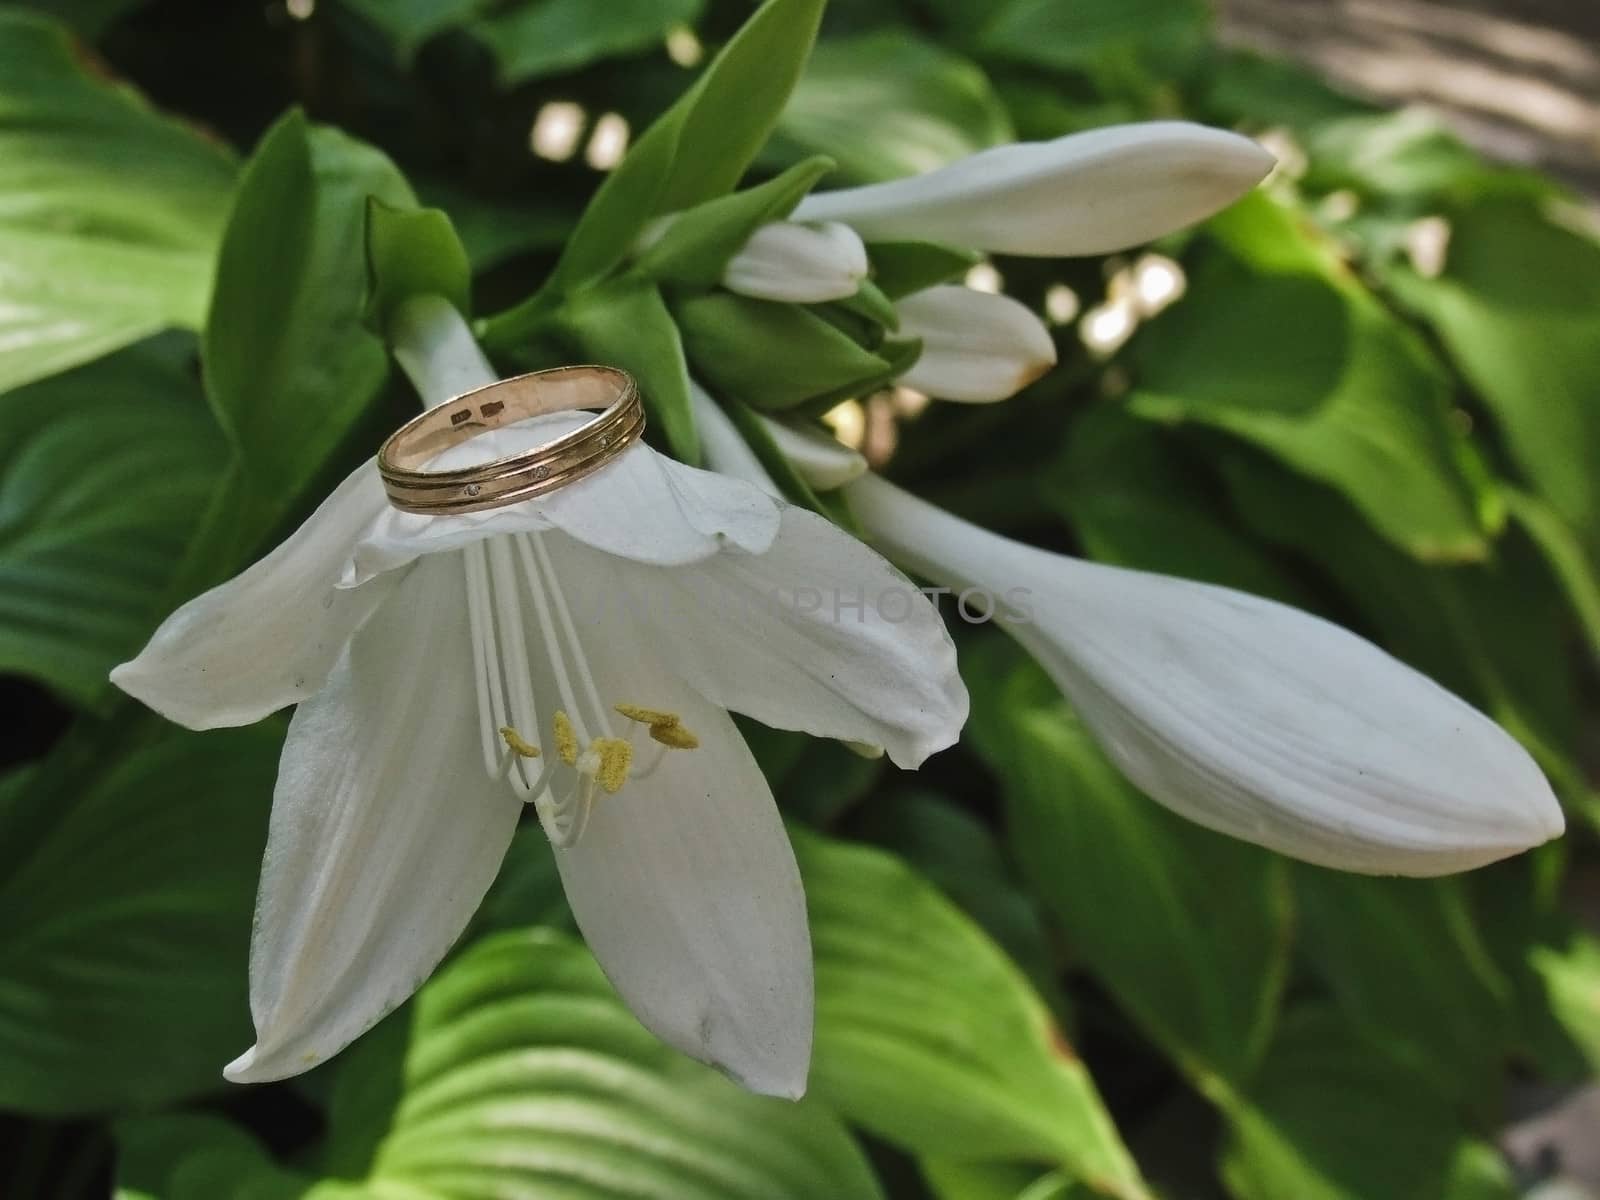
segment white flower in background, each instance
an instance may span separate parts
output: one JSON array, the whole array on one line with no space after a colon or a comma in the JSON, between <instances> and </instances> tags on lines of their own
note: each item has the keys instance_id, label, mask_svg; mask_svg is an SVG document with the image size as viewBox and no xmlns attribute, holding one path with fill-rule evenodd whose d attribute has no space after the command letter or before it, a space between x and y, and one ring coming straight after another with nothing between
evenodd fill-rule
<instances>
[{"instance_id":1,"label":"white flower in background","mask_svg":"<svg viewBox=\"0 0 1600 1200\"><path fill-rule=\"evenodd\" d=\"M1020 143L988 149L919 176L811 195L792 214L796 221L837 221L850 225L867 241L926 240L998 253L1038 256L1093 256L1127 249L1209 217L1253 188L1272 168L1275 159L1255 141L1230 132L1182 122L1154 122L1124 125L1065 136L1049 142Z\"/></svg>"},{"instance_id":2,"label":"white flower in background","mask_svg":"<svg viewBox=\"0 0 1600 1200\"><path fill-rule=\"evenodd\" d=\"M1050 673L1124 773L1152 797L1197 823L1313 863L1352 871L1427 876L1469 869L1533 847L1563 832L1563 814L1544 776L1521 746L1480 712L1376 647L1336 625L1283 605L1219 587L1077 560L1020 544L977 528L866 473L845 491L871 538L904 563L953 588L977 588L1030 611L1004 625Z\"/></svg>"},{"instance_id":3,"label":"white flower in background","mask_svg":"<svg viewBox=\"0 0 1600 1200\"><path fill-rule=\"evenodd\" d=\"M869 270L867 254L860 237L849 226L835 222L808 224L785 221L762 225L728 264L720 281L727 290L754 298L795 303L820 303L854 296Z\"/></svg>"},{"instance_id":4,"label":"white flower in background","mask_svg":"<svg viewBox=\"0 0 1600 1200\"><path fill-rule=\"evenodd\" d=\"M967 710L950 640L932 606L920 601L901 622L808 600L912 586L881 558L819 517L781 504L747 483L682 466L639 443L598 473L544 497L485 512L426 518L389 507L373 463L362 465L285 544L237 577L180 608L113 678L124 690L191 729L245 724L297 703L280 764L251 952L251 1004L257 1043L225 1071L236 1082L292 1076L336 1052L406 999L456 940L496 873L526 800L548 832L572 909L592 951L641 1021L670 1044L723 1068L753 1090L794 1097L804 1091L812 1029L811 958L800 877L768 786L727 712L741 711L774 726L881 746L907 767L955 741ZM430 404L496 378L453 309L437 300L412 304L400 359ZM435 465L449 467L525 450L570 429L583 417L565 414L499 431L448 451Z\"/></svg>"},{"instance_id":5,"label":"white flower in background","mask_svg":"<svg viewBox=\"0 0 1600 1200\"><path fill-rule=\"evenodd\" d=\"M1006 399L1048 371L1057 361L1056 347L1048 328L1029 308L1011 298L956 285L940 285L908 295L896 303L901 336L922 338L922 353L914 365L899 378L901 383L938 399L967 402L990 402Z\"/></svg>"}]
</instances>

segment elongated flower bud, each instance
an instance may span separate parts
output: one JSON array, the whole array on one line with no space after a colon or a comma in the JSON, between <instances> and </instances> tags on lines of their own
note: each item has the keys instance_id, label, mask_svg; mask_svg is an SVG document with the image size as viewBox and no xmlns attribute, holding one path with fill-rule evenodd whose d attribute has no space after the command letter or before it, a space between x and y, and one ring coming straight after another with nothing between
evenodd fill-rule
<instances>
[{"instance_id":1,"label":"elongated flower bud","mask_svg":"<svg viewBox=\"0 0 1600 1200\"><path fill-rule=\"evenodd\" d=\"M1253 140L1225 131L1183 122L1153 122L1118 126L1071 135L1050 141L994 147L917 177L812 195L793 214L797 220L847 222L868 241L926 240L1009 254L1041 256L1090 256L1126 249L1205 219L1251 190L1271 169L1274 158Z\"/></svg>"},{"instance_id":2,"label":"elongated flower bud","mask_svg":"<svg viewBox=\"0 0 1600 1200\"><path fill-rule=\"evenodd\" d=\"M1562 833L1563 814L1542 773L1521 746L1484 715L1411 668L1338 626L1289 607L1224 588L1076 560L1012 542L951 516L869 474L846 490L858 518L883 547L943 584L987 589L1021 617L1005 626L1053 677L1122 771L1151 797L1200 824L1316 864L1360 872L1428 876L1468 869L1526 850Z\"/></svg>"},{"instance_id":3,"label":"elongated flower bud","mask_svg":"<svg viewBox=\"0 0 1600 1200\"><path fill-rule=\"evenodd\" d=\"M761 226L727 265L721 282L728 290L755 298L795 303L817 303L849 297L855 293L868 272L868 258L861 239L849 226L832 221L815 225L784 221Z\"/></svg>"},{"instance_id":4,"label":"elongated flower bud","mask_svg":"<svg viewBox=\"0 0 1600 1200\"><path fill-rule=\"evenodd\" d=\"M1047 327L1027 307L1010 298L953 285L942 285L911 294L897 303L901 336L921 338L924 346L919 360L901 378L905 384L936 398L965 402L990 402L1006 399L1049 370L1057 362L1056 347Z\"/></svg>"}]
</instances>

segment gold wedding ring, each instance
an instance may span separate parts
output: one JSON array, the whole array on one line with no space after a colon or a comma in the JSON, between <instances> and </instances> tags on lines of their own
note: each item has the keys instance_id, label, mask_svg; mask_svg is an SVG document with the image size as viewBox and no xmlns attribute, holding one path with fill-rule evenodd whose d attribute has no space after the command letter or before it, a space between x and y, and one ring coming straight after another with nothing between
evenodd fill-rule
<instances>
[{"instance_id":1,"label":"gold wedding ring","mask_svg":"<svg viewBox=\"0 0 1600 1200\"><path fill-rule=\"evenodd\" d=\"M646 422L637 386L629 374L613 367L584 365L541 371L502 380L460 395L417 416L395 431L380 448L376 463L391 505L407 512L437 515L487 510L545 494L591 474L619 456L641 437ZM526 452L463 468L431 471L419 469L442 452L482 434L533 417L569 410L603 410L580 428Z\"/></svg>"}]
</instances>

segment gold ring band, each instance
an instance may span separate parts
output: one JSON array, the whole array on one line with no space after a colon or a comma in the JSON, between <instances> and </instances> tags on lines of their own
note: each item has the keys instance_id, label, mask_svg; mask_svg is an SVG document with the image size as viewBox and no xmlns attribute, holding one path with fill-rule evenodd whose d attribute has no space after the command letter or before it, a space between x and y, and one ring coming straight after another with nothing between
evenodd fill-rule
<instances>
[{"instance_id":1,"label":"gold ring band","mask_svg":"<svg viewBox=\"0 0 1600 1200\"><path fill-rule=\"evenodd\" d=\"M386 439L377 456L378 469L391 505L404 511L434 515L489 510L553 491L603 468L640 438L646 423L638 388L630 375L613 367L582 365L535 372L503 380L466 392L413 418ZM535 416L586 409L604 410L580 428L526 452L459 469L428 471L419 469L443 451L482 434Z\"/></svg>"}]
</instances>

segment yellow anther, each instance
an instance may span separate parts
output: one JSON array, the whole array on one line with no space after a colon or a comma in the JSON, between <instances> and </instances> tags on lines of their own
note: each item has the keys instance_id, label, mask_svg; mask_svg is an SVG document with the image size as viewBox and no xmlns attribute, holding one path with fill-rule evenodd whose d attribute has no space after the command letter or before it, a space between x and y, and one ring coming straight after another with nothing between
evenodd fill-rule
<instances>
[{"instance_id":1,"label":"yellow anther","mask_svg":"<svg viewBox=\"0 0 1600 1200\"><path fill-rule=\"evenodd\" d=\"M649 736L658 743L673 749L696 749L700 744L697 736L683 725L679 714L630 704L619 704L614 706L617 712L630 720L647 725Z\"/></svg>"},{"instance_id":2,"label":"yellow anther","mask_svg":"<svg viewBox=\"0 0 1600 1200\"><path fill-rule=\"evenodd\" d=\"M508 748L514 753L524 758L539 758L541 753L538 747L528 742L512 726L503 726L498 730Z\"/></svg>"},{"instance_id":3,"label":"yellow anther","mask_svg":"<svg viewBox=\"0 0 1600 1200\"><path fill-rule=\"evenodd\" d=\"M570 719L564 711L556 710L553 717L553 732L558 756L562 762L569 766L573 766L577 764L579 754L577 737Z\"/></svg>"},{"instance_id":4,"label":"yellow anther","mask_svg":"<svg viewBox=\"0 0 1600 1200\"><path fill-rule=\"evenodd\" d=\"M616 712L630 720L647 725L676 725L680 723L680 717L674 713L631 704L618 704L614 706Z\"/></svg>"},{"instance_id":5,"label":"yellow anther","mask_svg":"<svg viewBox=\"0 0 1600 1200\"><path fill-rule=\"evenodd\" d=\"M589 751L598 757L599 764L594 776L607 794L616 794L627 780L632 760L632 746L625 739L606 737L600 737L591 742Z\"/></svg>"},{"instance_id":6,"label":"yellow anther","mask_svg":"<svg viewBox=\"0 0 1600 1200\"><path fill-rule=\"evenodd\" d=\"M680 723L654 723L649 726L648 733L653 740L672 749L691 750L699 747L699 740L695 734Z\"/></svg>"}]
</instances>

